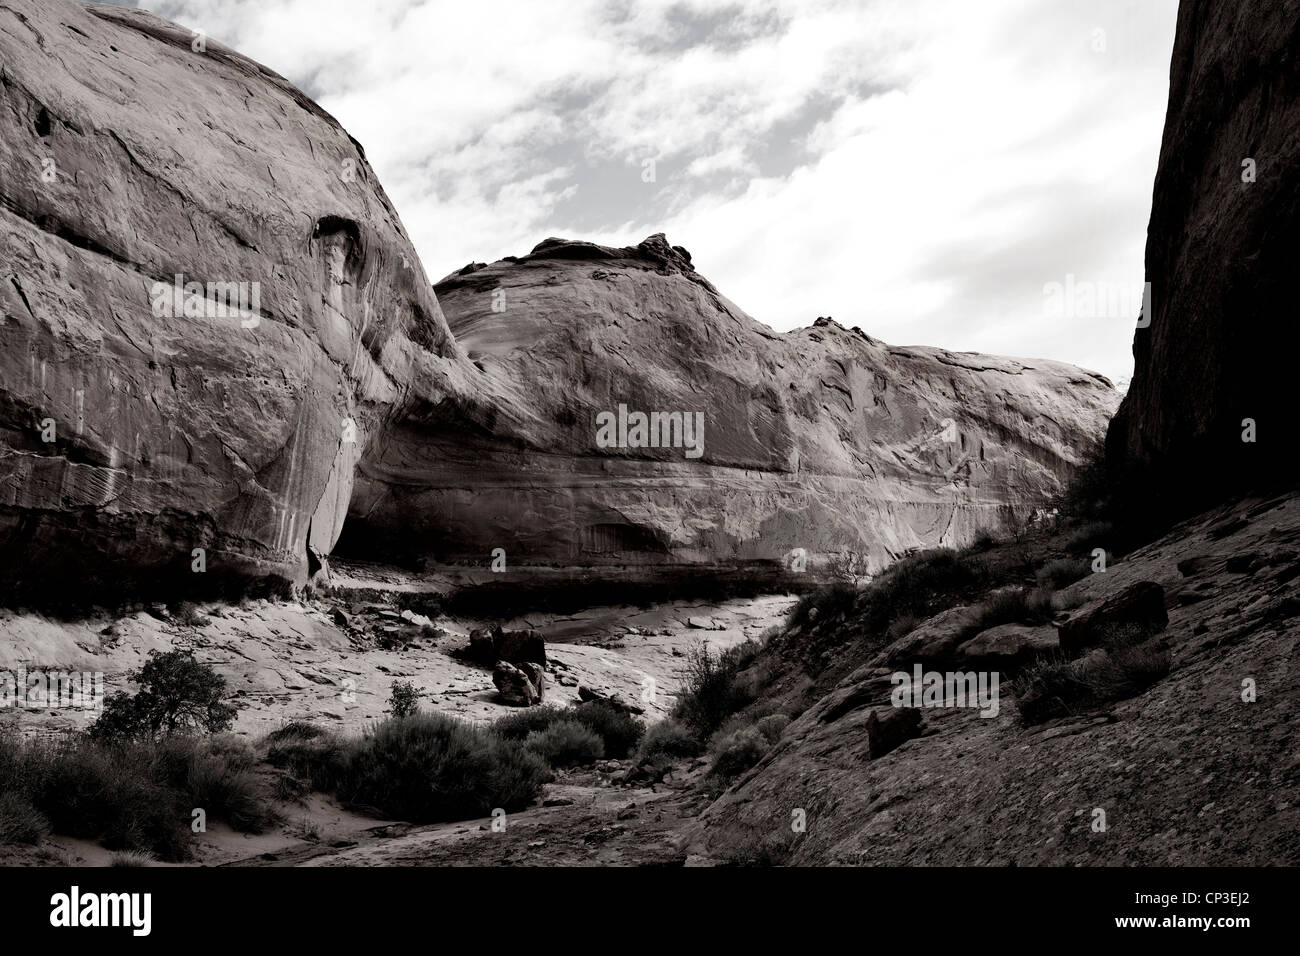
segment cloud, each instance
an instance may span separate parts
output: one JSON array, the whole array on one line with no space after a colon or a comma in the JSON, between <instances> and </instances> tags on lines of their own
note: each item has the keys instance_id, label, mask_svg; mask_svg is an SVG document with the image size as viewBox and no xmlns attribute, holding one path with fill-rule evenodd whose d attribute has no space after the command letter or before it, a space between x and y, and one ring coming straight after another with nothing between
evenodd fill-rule
<instances>
[{"instance_id":1,"label":"cloud","mask_svg":"<svg viewBox=\"0 0 1300 956\"><path fill-rule=\"evenodd\" d=\"M433 277L466 263L521 253L551 234L627 245L660 230L692 251L696 265L741 307L779 330L828 314L888 341L1056 358L1122 377L1131 366L1132 317L1063 320L1045 315L1043 285L1070 275L1097 283L1140 284L1146 223L1165 107L1176 0L1100 0L1085 6L1042 0L902 0L573 0L562 7L523 0L501 0L489 6L404 0L143 0L147 9L205 31L290 78L329 109L363 145Z\"/></svg>"}]
</instances>

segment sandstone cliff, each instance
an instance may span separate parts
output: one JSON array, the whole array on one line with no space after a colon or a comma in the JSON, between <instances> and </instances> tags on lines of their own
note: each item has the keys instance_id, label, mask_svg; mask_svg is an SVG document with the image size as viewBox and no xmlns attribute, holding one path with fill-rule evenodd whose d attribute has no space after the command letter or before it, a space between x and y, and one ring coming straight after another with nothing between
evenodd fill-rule
<instances>
[{"instance_id":1,"label":"sandstone cliff","mask_svg":"<svg viewBox=\"0 0 1300 956\"><path fill-rule=\"evenodd\" d=\"M94 579L114 590L132 577L190 576L199 547L209 575L304 577L315 555L329 554L349 504L354 466L404 402L452 397L468 409L466 378L477 373L456 348L401 224L357 145L333 119L281 77L228 49L144 12L66 2L11 1L0 5L0 445L0 587L52 587L70 599ZM178 274L194 294L169 301ZM240 313L224 309L233 288L243 293Z\"/></svg>"},{"instance_id":2,"label":"sandstone cliff","mask_svg":"<svg viewBox=\"0 0 1300 956\"><path fill-rule=\"evenodd\" d=\"M626 249L549 238L525 256L469 266L434 286L455 338L494 383L504 407L518 409L516 439L448 427L445 417L409 417L394 429L380 452L362 463L348 535L377 548L387 541L421 542L434 559L483 561L498 546L510 560L567 564L782 562L803 551L809 571L832 564L873 571L909 548L965 542L977 526L997 527L1010 503L1021 507L1056 489L1113 412L1118 395L1102 377L1058 362L1018 360L888 344L825 319L789 334L777 334L744 313L693 268L689 253L658 235ZM671 411L701 417L701 447L600 447L600 415Z\"/></svg>"},{"instance_id":3,"label":"sandstone cliff","mask_svg":"<svg viewBox=\"0 0 1300 956\"><path fill-rule=\"evenodd\" d=\"M693 269L689 254L658 236L625 250L550 239L526 256L462 270L433 289L360 147L333 119L278 75L214 42L143 12L65 2L7 1L0 6L0 583L10 594L45 590L58 604L75 596L264 578L303 582L343 538L355 555L483 564L500 547L509 566L742 566L874 569L910 547L951 543L1054 490L1113 410L1115 393L1103 378L1066 365L890 346L827 320L782 336L749 318ZM677 412L704 429L699 447L611 447L597 440L599 414Z\"/></svg>"},{"instance_id":4,"label":"sandstone cliff","mask_svg":"<svg viewBox=\"0 0 1300 956\"><path fill-rule=\"evenodd\" d=\"M1294 274L1300 254L1300 170L1300 8L1296 3L1230 3L1219 0L1182 0L1172 61L1170 98L1145 259L1154 307L1150 327L1138 330L1134 344L1136 368L1126 400L1109 430L1108 457L1118 471L1146 472L1145 487L1159 492L1152 504L1197 505L1225 490L1281 480L1295 482L1294 452L1299 436L1292 369L1300 352L1300 335L1295 320ZM1253 419L1256 441L1242 440Z\"/></svg>"}]
</instances>

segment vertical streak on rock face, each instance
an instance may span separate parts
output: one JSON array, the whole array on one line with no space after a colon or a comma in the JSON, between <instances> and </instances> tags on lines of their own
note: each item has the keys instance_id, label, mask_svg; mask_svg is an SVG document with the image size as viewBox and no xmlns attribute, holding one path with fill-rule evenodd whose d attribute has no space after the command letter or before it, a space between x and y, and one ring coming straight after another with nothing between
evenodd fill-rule
<instances>
[{"instance_id":1,"label":"vertical streak on rock face","mask_svg":"<svg viewBox=\"0 0 1300 956\"><path fill-rule=\"evenodd\" d=\"M1295 365L1300 344L1295 278L1300 254L1300 3L1242 3L1231 0L1182 0L1172 61L1170 94L1145 262L1154 304L1151 327L1137 330L1134 342L1135 372L1129 393L1109 432L1108 457L1117 468L1143 472L1152 499L1186 509L1230 488L1295 479L1294 450L1300 437L1300 416L1295 415ZM1257 423L1257 442L1243 442L1244 419Z\"/></svg>"},{"instance_id":2,"label":"vertical streak on rock face","mask_svg":"<svg viewBox=\"0 0 1300 956\"><path fill-rule=\"evenodd\" d=\"M0 431L0 586L69 589L190 579L191 548L207 547L211 579L270 575L300 581L308 570L308 546L327 555L346 515L355 461L408 403L460 396L477 372L457 351L413 249L358 146L330 116L277 75L214 42L195 53L189 31L140 11L31 0L14 0L0 8ZM256 288L257 314L223 314L214 304L231 290ZM190 310L168 311L176 275L199 285ZM57 440L42 441L41 422L55 423Z\"/></svg>"}]
</instances>

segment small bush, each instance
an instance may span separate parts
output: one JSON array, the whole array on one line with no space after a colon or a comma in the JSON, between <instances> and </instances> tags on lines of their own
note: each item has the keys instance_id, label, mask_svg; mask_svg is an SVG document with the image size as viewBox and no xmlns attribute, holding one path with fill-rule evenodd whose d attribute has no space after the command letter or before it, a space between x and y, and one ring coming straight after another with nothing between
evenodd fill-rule
<instances>
[{"instance_id":1,"label":"small bush","mask_svg":"<svg viewBox=\"0 0 1300 956\"><path fill-rule=\"evenodd\" d=\"M151 652L145 664L127 676L140 686L135 696L116 692L105 701L102 714L90 729L91 736L102 742L124 741L141 739L156 740L161 737L200 732L212 733L226 730L233 722L236 710L222 702L226 692L226 681L209 666L198 662L190 652L175 650L163 653Z\"/></svg>"},{"instance_id":2,"label":"small bush","mask_svg":"<svg viewBox=\"0 0 1300 956\"><path fill-rule=\"evenodd\" d=\"M619 711L601 701L591 701L577 706L568 713L569 718L585 726L597 734L603 742L603 758L608 759L624 759L637 747L645 733L645 724L630 713Z\"/></svg>"},{"instance_id":3,"label":"small bush","mask_svg":"<svg viewBox=\"0 0 1300 956\"><path fill-rule=\"evenodd\" d=\"M297 742L312 740L327 735L328 731L321 727L306 721L290 721L266 735L263 742L272 744L292 741Z\"/></svg>"},{"instance_id":4,"label":"small bush","mask_svg":"<svg viewBox=\"0 0 1300 956\"><path fill-rule=\"evenodd\" d=\"M974 553L981 553L990 550L997 545L997 537L992 530L985 528L978 528L974 533L970 544L967 549Z\"/></svg>"},{"instance_id":5,"label":"small bush","mask_svg":"<svg viewBox=\"0 0 1300 956\"><path fill-rule=\"evenodd\" d=\"M709 773L717 782L725 785L757 764L766 754L771 747L767 738L755 728L749 728L733 734L722 741L715 753Z\"/></svg>"},{"instance_id":6,"label":"small bush","mask_svg":"<svg viewBox=\"0 0 1300 956\"><path fill-rule=\"evenodd\" d=\"M688 651L684 687L672 714L689 727L701 741L706 739L730 716L753 702L756 697L756 688L741 679L741 672L753 664L761 648L756 642L748 641L714 656L703 643Z\"/></svg>"},{"instance_id":7,"label":"small bush","mask_svg":"<svg viewBox=\"0 0 1300 956\"><path fill-rule=\"evenodd\" d=\"M205 627L211 624L211 619L202 613L196 605L187 601L179 604L172 613L173 619L182 625L200 628Z\"/></svg>"},{"instance_id":8,"label":"small bush","mask_svg":"<svg viewBox=\"0 0 1300 956\"><path fill-rule=\"evenodd\" d=\"M418 712L418 705L421 694L410 682L400 681L393 681L391 685L389 713L395 718L403 718L411 716Z\"/></svg>"},{"instance_id":9,"label":"small bush","mask_svg":"<svg viewBox=\"0 0 1300 956\"><path fill-rule=\"evenodd\" d=\"M587 766L601 758L604 752L604 742L593 730L573 720L562 720L552 724L546 729L529 733L523 746L543 757L551 767Z\"/></svg>"},{"instance_id":10,"label":"small bush","mask_svg":"<svg viewBox=\"0 0 1300 956\"><path fill-rule=\"evenodd\" d=\"M576 722L597 734L602 741L602 756L606 759L624 759L635 749L645 733L645 725L633 715L620 711L601 701L590 701L567 709L548 705L529 708L505 715L494 722L493 729L507 739L523 741L531 734L544 732L559 722Z\"/></svg>"},{"instance_id":11,"label":"small bush","mask_svg":"<svg viewBox=\"0 0 1300 956\"><path fill-rule=\"evenodd\" d=\"M672 765L675 761L700 755L704 749L699 739L695 736L679 721L669 718L652 725L648 728L637 752L636 763L654 769L663 769Z\"/></svg>"},{"instance_id":12,"label":"small bush","mask_svg":"<svg viewBox=\"0 0 1300 956\"><path fill-rule=\"evenodd\" d=\"M141 868L153 866L156 860L150 853L132 850L114 852L110 858L109 866L113 868Z\"/></svg>"},{"instance_id":13,"label":"small bush","mask_svg":"<svg viewBox=\"0 0 1300 956\"><path fill-rule=\"evenodd\" d=\"M760 718L754 725L755 729L765 738L770 745L775 744L781 737L786 727L791 722L791 718L785 713L776 713Z\"/></svg>"},{"instance_id":14,"label":"small bush","mask_svg":"<svg viewBox=\"0 0 1300 956\"><path fill-rule=\"evenodd\" d=\"M844 583L835 583L826 588L819 589L800 598L790 613L789 623L791 627L804 626L815 621L824 624L829 621L844 620L854 612L860 591L856 586Z\"/></svg>"},{"instance_id":15,"label":"small bush","mask_svg":"<svg viewBox=\"0 0 1300 956\"><path fill-rule=\"evenodd\" d=\"M1036 578L1040 586L1048 587L1052 590L1059 590L1070 585L1083 578L1090 572L1090 563L1084 558L1061 558L1050 561L1038 570Z\"/></svg>"}]
</instances>

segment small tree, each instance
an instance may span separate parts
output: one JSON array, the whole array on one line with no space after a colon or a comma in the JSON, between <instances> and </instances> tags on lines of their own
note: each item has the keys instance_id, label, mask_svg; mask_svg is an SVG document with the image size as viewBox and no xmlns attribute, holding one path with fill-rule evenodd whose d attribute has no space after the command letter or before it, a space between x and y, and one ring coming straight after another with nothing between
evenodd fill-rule
<instances>
[{"instance_id":1,"label":"small tree","mask_svg":"<svg viewBox=\"0 0 1300 956\"><path fill-rule=\"evenodd\" d=\"M418 712L418 702L420 694L410 682L392 681L390 695L390 712L393 717L399 719L411 716Z\"/></svg>"},{"instance_id":2,"label":"small tree","mask_svg":"<svg viewBox=\"0 0 1300 956\"><path fill-rule=\"evenodd\" d=\"M190 651L173 650L163 653L153 651L144 665L127 676L140 687L136 694L115 693L105 701L103 714L90 728L91 735L99 740L157 739L184 734L221 732L229 728L236 714L235 708L222 702L227 690L227 682L208 665L198 662Z\"/></svg>"}]
</instances>

